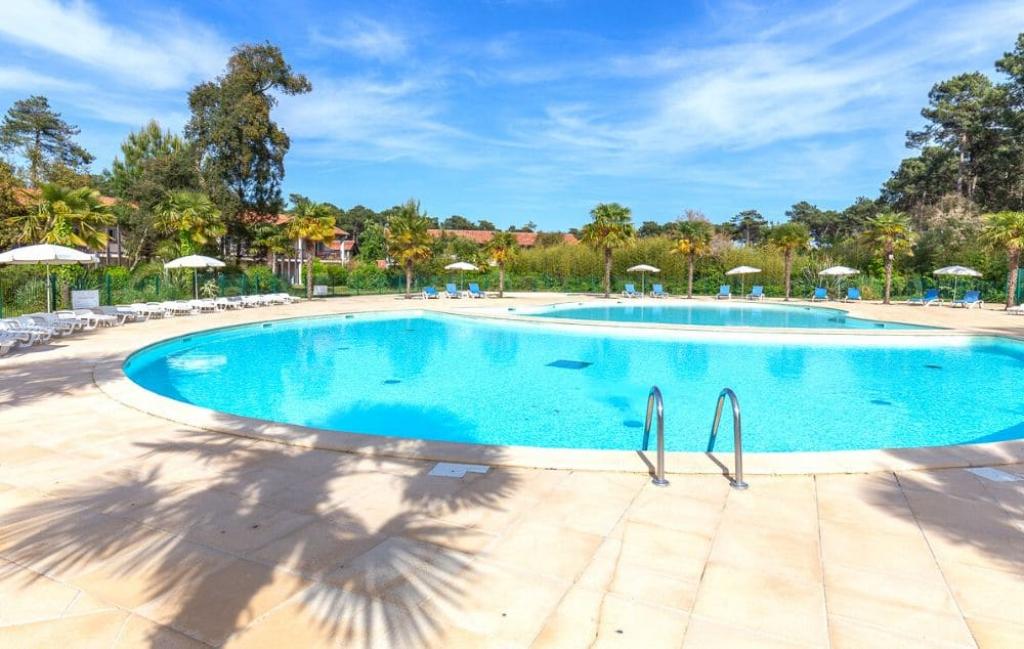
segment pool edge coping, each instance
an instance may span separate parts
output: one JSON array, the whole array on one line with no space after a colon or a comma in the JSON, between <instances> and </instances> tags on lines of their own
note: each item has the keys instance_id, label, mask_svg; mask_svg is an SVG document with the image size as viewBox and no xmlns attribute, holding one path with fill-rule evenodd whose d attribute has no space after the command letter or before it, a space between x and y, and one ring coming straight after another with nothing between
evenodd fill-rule
<instances>
[{"instance_id":1,"label":"pool edge coping","mask_svg":"<svg viewBox=\"0 0 1024 649\"><path fill-rule=\"evenodd\" d=\"M649 473L654 452L643 454L639 451L578 449L473 444L346 432L273 422L229 414L164 397L135 383L124 373L124 363L131 356L147 348L180 338L181 333L150 343L97 363L92 368L93 381L103 394L121 404L149 415L202 430L299 447L357 454L434 461L451 461L521 468L556 469ZM1024 462L1024 438L990 443L905 448L804 452L743 453L745 473L749 475L790 475L864 473L1006 465ZM666 452L666 472L672 474L721 474L723 469L704 452ZM731 451L714 454L728 466L732 464ZM263 321L205 329L200 332L253 325ZM980 334L985 337L1014 338L992 334ZM979 334L961 333L971 338Z\"/></svg>"}]
</instances>

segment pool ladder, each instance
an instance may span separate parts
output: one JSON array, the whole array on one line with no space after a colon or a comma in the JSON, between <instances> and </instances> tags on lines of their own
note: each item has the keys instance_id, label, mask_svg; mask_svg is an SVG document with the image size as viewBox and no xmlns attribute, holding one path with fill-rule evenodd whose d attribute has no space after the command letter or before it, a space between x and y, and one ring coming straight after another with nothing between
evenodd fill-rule
<instances>
[{"instance_id":1,"label":"pool ladder","mask_svg":"<svg viewBox=\"0 0 1024 649\"><path fill-rule=\"evenodd\" d=\"M739 490L744 490L748 488L748 484L743 480L742 434L741 413L737 395L729 388L725 388L720 392L717 402L715 414L707 449L708 454L713 452L724 404L726 397L730 399L733 416L734 450L734 469L733 476L730 480L732 487Z\"/></svg>"},{"instance_id":2,"label":"pool ladder","mask_svg":"<svg viewBox=\"0 0 1024 649\"><path fill-rule=\"evenodd\" d=\"M730 482L732 487L739 490L746 490L748 486L743 477L741 411L737 397L731 388L724 388L719 395L707 449L708 454L713 452L726 397L730 399L733 415L734 449L734 472ZM648 449L651 427L655 414L657 419L657 458L652 483L657 486L668 486L669 482L665 477L664 409L662 393L657 386L652 386L648 398L642 448L645 453Z\"/></svg>"},{"instance_id":3,"label":"pool ladder","mask_svg":"<svg viewBox=\"0 0 1024 649\"><path fill-rule=\"evenodd\" d=\"M648 398L642 448L647 452L649 445L649 438L653 415L656 408L657 420L657 461L655 473L652 479L653 484L660 487L668 486L669 482L665 477L664 417L664 406L663 399L660 389L656 386L652 386Z\"/></svg>"}]
</instances>

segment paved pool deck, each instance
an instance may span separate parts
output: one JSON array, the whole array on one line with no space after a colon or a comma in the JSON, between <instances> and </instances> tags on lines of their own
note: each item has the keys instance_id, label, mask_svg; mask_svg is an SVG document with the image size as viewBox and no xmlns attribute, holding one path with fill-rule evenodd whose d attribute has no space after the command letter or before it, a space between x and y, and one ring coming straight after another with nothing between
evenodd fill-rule
<instances>
[{"instance_id":1,"label":"paved pool deck","mask_svg":"<svg viewBox=\"0 0 1024 649\"><path fill-rule=\"evenodd\" d=\"M994 481L962 468L748 476L749 491L735 491L721 474L670 475L670 487L656 488L642 472L507 467L501 449L483 450L478 460L492 469L458 478L429 476L435 462L388 452L345 453L226 434L149 414L112 397L95 383L95 370L150 342L200 329L281 317L404 308L475 309L497 301L408 302L390 297L358 297L147 322L83 334L0 359L0 647L595 647L1018 647L1024 645L1024 480ZM851 314L1011 336L1024 335L1024 320L998 311L854 304ZM1024 477L1024 465L994 449L991 459L1005 478ZM501 301L512 307L576 297L526 295Z\"/></svg>"}]
</instances>

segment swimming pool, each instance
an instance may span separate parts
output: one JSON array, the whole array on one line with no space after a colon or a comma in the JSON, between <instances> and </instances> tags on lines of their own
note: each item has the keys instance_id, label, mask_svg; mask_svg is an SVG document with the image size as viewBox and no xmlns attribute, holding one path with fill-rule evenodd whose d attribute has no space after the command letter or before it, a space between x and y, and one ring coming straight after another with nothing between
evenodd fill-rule
<instances>
[{"instance_id":1,"label":"swimming pool","mask_svg":"<svg viewBox=\"0 0 1024 649\"><path fill-rule=\"evenodd\" d=\"M947 335L893 336L726 334L569 325L407 312L396 314L367 314L256 324L186 336L144 349L125 362L127 376L143 387L170 398L231 414L333 430L467 443L599 449L637 449L640 442L647 395L652 383L660 386L665 398L667 449L699 452L705 449L715 399L721 387L733 387L742 402L746 451L818 451L975 443L1024 437L1024 401L1018 388L1024 378L1024 346L1008 340ZM718 438L718 450L731 448L727 431Z\"/></svg>"},{"instance_id":2,"label":"swimming pool","mask_svg":"<svg viewBox=\"0 0 1024 649\"><path fill-rule=\"evenodd\" d=\"M706 326L830 329L855 329L922 330L930 327L865 319L849 316L846 311L834 308L742 302L709 302L665 303L658 300L634 301L630 300L612 304L604 303L597 304L587 303L564 304L524 311L520 314L548 318Z\"/></svg>"}]
</instances>

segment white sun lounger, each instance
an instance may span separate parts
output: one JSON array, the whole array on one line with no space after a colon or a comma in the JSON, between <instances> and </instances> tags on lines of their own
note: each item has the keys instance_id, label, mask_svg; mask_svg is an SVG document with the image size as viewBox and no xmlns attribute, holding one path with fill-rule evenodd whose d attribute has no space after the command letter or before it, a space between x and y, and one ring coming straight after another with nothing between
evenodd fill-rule
<instances>
[{"instance_id":1,"label":"white sun lounger","mask_svg":"<svg viewBox=\"0 0 1024 649\"><path fill-rule=\"evenodd\" d=\"M56 336L61 335L59 330L53 327L40 322L28 316L20 316L12 319L15 324L22 330L37 332L44 335L46 340Z\"/></svg>"},{"instance_id":2,"label":"white sun lounger","mask_svg":"<svg viewBox=\"0 0 1024 649\"><path fill-rule=\"evenodd\" d=\"M78 329L88 331L96 329L99 324L98 317L94 313L88 312L84 315L79 314L71 310L62 310L55 312L57 318L79 324Z\"/></svg>"},{"instance_id":3,"label":"white sun lounger","mask_svg":"<svg viewBox=\"0 0 1024 649\"><path fill-rule=\"evenodd\" d=\"M93 324L93 328L100 326L105 326L109 327L123 324L123 320L117 316L105 314L97 310L89 309L74 309L72 312L78 317L89 319Z\"/></svg>"},{"instance_id":4,"label":"white sun lounger","mask_svg":"<svg viewBox=\"0 0 1024 649\"><path fill-rule=\"evenodd\" d=\"M22 317L28 319L37 326L44 329L49 329L53 334L62 336L69 335L82 328L81 323L77 321L62 319L53 314L34 313Z\"/></svg>"},{"instance_id":5,"label":"white sun lounger","mask_svg":"<svg viewBox=\"0 0 1024 649\"><path fill-rule=\"evenodd\" d=\"M203 313L215 312L217 309L217 305L212 300L192 299L187 302L196 312Z\"/></svg>"},{"instance_id":6,"label":"white sun lounger","mask_svg":"<svg viewBox=\"0 0 1024 649\"><path fill-rule=\"evenodd\" d=\"M167 311L157 303L134 303L129 306L134 311L144 314L145 318L162 318L167 316Z\"/></svg>"},{"instance_id":7,"label":"white sun lounger","mask_svg":"<svg viewBox=\"0 0 1024 649\"><path fill-rule=\"evenodd\" d=\"M69 318L61 318L55 313L48 313L38 312L25 315L39 326L45 328L49 328L59 335L68 335L83 328L83 323L77 319Z\"/></svg>"},{"instance_id":8,"label":"white sun lounger","mask_svg":"<svg viewBox=\"0 0 1024 649\"><path fill-rule=\"evenodd\" d=\"M24 345L29 345L37 343L49 341L51 337L51 333L32 326L26 326L15 319L4 319L0 321L0 332L16 339Z\"/></svg>"},{"instance_id":9,"label":"white sun lounger","mask_svg":"<svg viewBox=\"0 0 1024 649\"><path fill-rule=\"evenodd\" d=\"M127 310L120 310L119 307L96 307L88 310L100 318L100 323L109 326L119 326L124 324L129 319L134 319L131 312Z\"/></svg>"},{"instance_id":10,"label":"white sun lounger","mask_svg":"<svg viewBox=\"0 0 1024 649\"><path fill-rule=\"evenodd\" d=\"M149 311L144 305L134 304L121 304L112 307L116 312L125 314L127 319L136 322L142 322L148 320L149 316Z\"/></svg>"},{"instance_id":11,"label":"white sun lounger","mask_svg":"<svg viewBox=\"0 0 1024 649\"><path fill-rule=\"evenodd\" d=\"M199 312L190 303L183 301L166 301L160 304L167 310L176 315L193 315Z\"/></svg>"},{"instance_id":12,"label":"white sun lounger","mask_svg":"<svg viewBox=\"0 0 1024 649\"><path fill-rule=\"evenodd\" d=\"M4 355L16 347L20 346L21 342L14 336L6 333L0 333L0 355Z\"/></svg>"}]
</instances>

